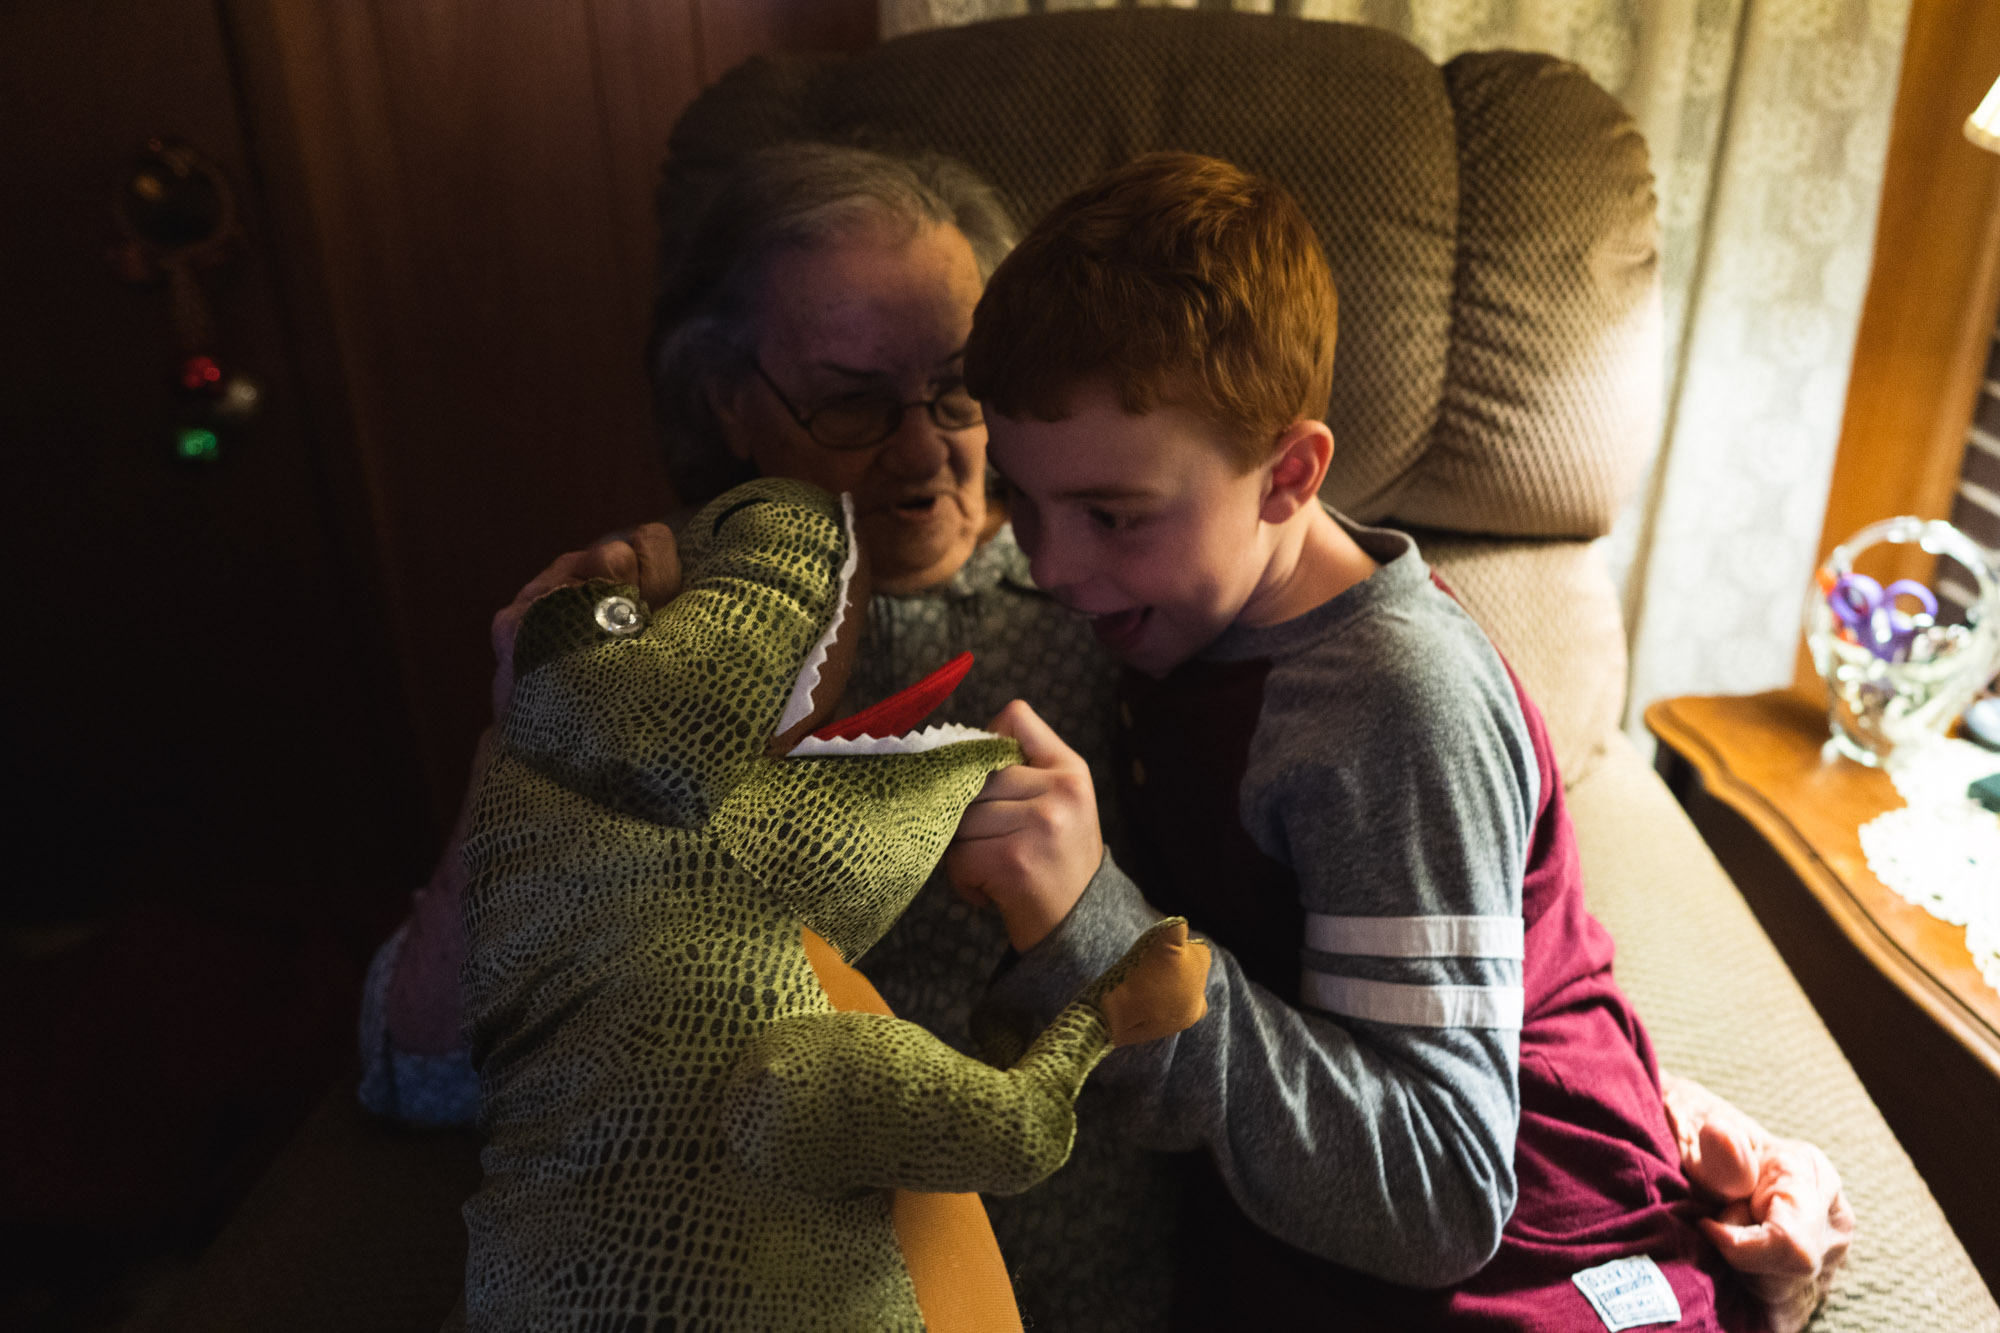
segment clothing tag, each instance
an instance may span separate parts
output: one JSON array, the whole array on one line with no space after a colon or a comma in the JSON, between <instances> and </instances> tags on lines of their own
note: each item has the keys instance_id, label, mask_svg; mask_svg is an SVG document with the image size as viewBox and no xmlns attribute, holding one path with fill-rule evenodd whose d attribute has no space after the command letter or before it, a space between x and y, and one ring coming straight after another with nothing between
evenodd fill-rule
<instances>
[{"instance_id":1,"label":"clothing tag","mask_svg":"<svg viewBox=\"0 0 2000 1333\"><path fill-rule=\"evenodd\" d=\"M1621 1259L1574 1274L1572 1280L1599 1315L1609 1333L1640 1326L1677 1323L1681 1316L1679 1304L1664 1274L1650 1257L1641 1255Z\"/></svg>"}]
</instances>

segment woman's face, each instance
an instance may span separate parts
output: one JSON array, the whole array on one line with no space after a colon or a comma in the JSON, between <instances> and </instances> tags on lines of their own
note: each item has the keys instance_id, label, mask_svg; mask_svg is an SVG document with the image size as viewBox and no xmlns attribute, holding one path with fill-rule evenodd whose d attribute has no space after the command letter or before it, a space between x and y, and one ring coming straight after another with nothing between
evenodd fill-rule
<instances>
[{"instance_id":1,"label":"woman's face","mask_svg":"<svg viewBox=\"0 0 2000 1333\"><path fill-rule=\"evenodd\" d=\"M909 407L890 436L864 448L834 451L815 441L780 400L779 391L803 417L858 394L887 392L904 403L919 403L961 383L962 353L982 286L971 246L956 227L928 224L914 231L887 222L862 224L814 249L780 253L767 268L757 358L770 383L749 369L717 401L717 411L731 450L766 475L798 478L854 497L858 530L880 592L911 592L949 579L972 553L988 521L984 483L986 432L983 424L954 430L939 428L921 406Z\"/></svg>"}]
</instances>

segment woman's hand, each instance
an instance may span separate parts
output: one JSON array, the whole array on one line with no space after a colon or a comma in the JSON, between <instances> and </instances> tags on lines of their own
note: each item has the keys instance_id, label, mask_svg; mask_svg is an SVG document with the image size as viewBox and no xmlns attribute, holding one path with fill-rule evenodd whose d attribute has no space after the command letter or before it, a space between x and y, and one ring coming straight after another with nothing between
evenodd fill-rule
<instances>
[{"instance_id":1,"label":"woman's hand","mask_svg":"<svg viewBox=\"0 0 2000 1333\"><path fill-rule=\"evenodd\" d=\"M1684 1174L1697 1189L1724 1205L1718 1218L1701 1218L1703 1231L1768 1312L1773 1333L1798 1333L1823 1301L1850 1248L1855 1220L1834 1167L1823 1151L1807 1142L1774 1138L1744 1112L1692 1080L1662 1072L1662 1095L1680 1147Z\"/></svg>"},{"instance_id":2,"label":"woman's hand","mask_svg":"<svg viewBox=\"0 0 2000 1333\"><path fill-rule=\"evenodd\" d=\"M384 1012L390 1041L401 1050L443 1054L460 1045L461 1005L458 976L467 948L461 919L463 878L460 850L470 824L474 789L484 768L491 730L480 737L461 811L429 885L418 892L399 959L388 983ZM528 606L548 591L597 577L636 585L650 605L659 606L677 593L682 577L672 532L664 524L648 523L625 534L614 534L584 550L566 553L531 580L492 621L492 641L498 664L491 692L496 720L502 713L512 688L512 655L515 635Z\"/></svg>"},{"instance_id":3,"label":"woman's hand","mask_svg":"<svg viewBox=\"0 0 2000 1333\"><path fill-rule=\"evenodd\" d=\"M587 549L565 553L524 586L511 603L494 616L490 633L497 664L492 690L493 713L496 720L503 714L513 684L512 659L514 639L529 605L550 591L596 579L607 579L636 586L649 606L657 608L677 594L681 584L681 570L674 535L665 524L655 522L602 538Z\"/></svg>"},{"instance_id":4,"label":"woman's hand","mask_svg":"<svg viewBox=\"0 0 2000 1333\"><path fill-rule=\"evenodd\" d=\"M1026 763L993 772L965 814L943 862L957 890L971 902L997 905L1015 951L1024 953L1042 940L1070 912L1097 870L1104 853L1088 765L1023 701L1016 699L989 722L987 729L1018 741Z\"/></svg>"}]
</instances>

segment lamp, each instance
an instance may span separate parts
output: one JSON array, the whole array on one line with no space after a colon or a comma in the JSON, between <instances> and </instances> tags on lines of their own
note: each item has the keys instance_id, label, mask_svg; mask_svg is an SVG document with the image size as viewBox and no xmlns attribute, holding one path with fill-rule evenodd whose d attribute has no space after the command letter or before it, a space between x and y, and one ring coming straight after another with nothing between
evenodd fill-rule
<instances>
[{"instance_id":1,"label":"lamp","mask_svg":"<svg viewBox=\"0 0 2000 1333\"><path fill-rule=\"evenodd\" d=\"M2000 153L2000 81L1996 81L1978 107L1967 119L1964 125L1964 135L1973 143L1989 151Z\"/></svg>"}]
</instances>

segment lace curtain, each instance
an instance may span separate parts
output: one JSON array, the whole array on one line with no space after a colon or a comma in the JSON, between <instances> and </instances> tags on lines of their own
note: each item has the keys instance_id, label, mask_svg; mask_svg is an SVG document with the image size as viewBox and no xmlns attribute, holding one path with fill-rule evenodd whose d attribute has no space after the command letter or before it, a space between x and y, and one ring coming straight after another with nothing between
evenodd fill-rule
<instances>
[{"instance_id":1,"label":"lace curtain","mask_svg":"<svg viewBox=\"0 0 2000 1333\"><path fill-rule=\"evenodd\" d=\"M1234 0L1186 0L1177 7L1233 9L1364 23L1397 31L1440 62L1465 49L1546 50L1576 62L1621 99L1647 136L1659 182L1669 363L1661 440L1647 482L1605 545L1623 592L1632 653L1629 720L1655 698L1690 693L1748 693L1791 680L1804 589L1812 567L1844 404L1849 362L1869 270L1875 216L1910 0ZM1119 7L1115 0L880 0L882 36L1042 10Z\"/></svg>"}]
</instances>

